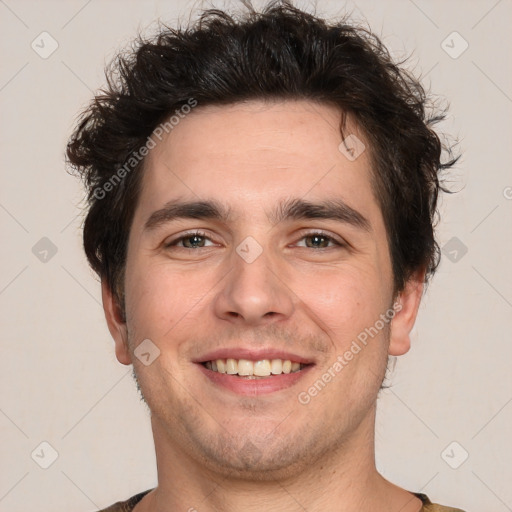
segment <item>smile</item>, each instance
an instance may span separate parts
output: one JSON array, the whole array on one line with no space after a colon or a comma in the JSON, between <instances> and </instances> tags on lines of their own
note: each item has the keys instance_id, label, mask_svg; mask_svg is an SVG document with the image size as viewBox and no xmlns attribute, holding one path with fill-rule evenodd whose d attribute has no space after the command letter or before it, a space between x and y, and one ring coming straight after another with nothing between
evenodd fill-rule
<instances>
[{"instance_id":1,"label":"smile","mask_svg":"<svg viewBox=\"0 0 512 512\"><path fill-rule=\"evenodd\" d=\"M255 379L284 374L296 373L308 365L286 359L265 359L254 361L247 359L240 359L228 358L226 359L219 359L208 361L202 364L208 369L214 372L248 378Z\"/></svg>"},{"instance_id":2,"label":"smile","mask_svg":"<svg viewBox=\"0 0 512 512\"><path fill-rule=\"evenodd\" d=\"M301 380L315 367L315 363L294 361L293 359L284 359L276 358L277 354L272 358L264 358L258 357L253 359L245 358L230 358L226 356L205 361L197 362L196 366L206 378L210 385L213 384L213 389L224 389L236 394L254 397L282 391L295 385Z\"/></svg>"}]
</instances>

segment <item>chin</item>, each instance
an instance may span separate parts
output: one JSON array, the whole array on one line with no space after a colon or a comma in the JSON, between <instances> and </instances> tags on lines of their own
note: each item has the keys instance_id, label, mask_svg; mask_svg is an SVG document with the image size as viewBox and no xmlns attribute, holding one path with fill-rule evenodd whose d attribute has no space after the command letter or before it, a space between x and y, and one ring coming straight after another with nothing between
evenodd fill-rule
<instances>
[{"instance_id":1,"label":"chin","mask_svg":"<svg viewBox=\"0 0 512 512\"><path fill-rule=\"evenodd\" d=\"M286 480L302 472L316 460L320 459L329 448L319 443L320 439L304 436L295 436L285 439L279 434L265 438L251 436L244 432L236 437L227 435L219 437L215 440L209 437L208 441L200 440L195 440L194 444L203 465L214 473L232 479L252 481L278 481Z\"/></svg>"}]
</instances>

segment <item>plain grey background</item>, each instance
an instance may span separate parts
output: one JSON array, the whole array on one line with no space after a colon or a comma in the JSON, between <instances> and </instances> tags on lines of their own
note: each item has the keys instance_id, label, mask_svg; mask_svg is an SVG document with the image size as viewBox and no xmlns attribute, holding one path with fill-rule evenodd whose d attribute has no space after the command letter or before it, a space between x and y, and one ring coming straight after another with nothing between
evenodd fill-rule
<instances>
[{"instance_id":1,"label":"plain grey background","mask_svg":"<svg viewBox=\"0 0 512 512\"><path fill-rule=\"evenodd\" d=\"M156 485L156 471L149 419L131 378L131 368L118 364L101 309L100 287L81 250L81 184L64 170L64 148L78 113L103 83L103 68L118 48L126 45L140 28L150 33L157 17L173 25L180 18L186 22L190 9L210 5L187 1L140 1L88 0L56 1L0 0L1 60L0 78L1 146L0 222L3 242L0 257L0 313L1 317L0 402L0 512L95 510ZM392 387L380 396L376 436L378 466L386 477L411 491L424 492L437 502L455 505L469 512L504 512L512 509L511 467L512 363L512 281L510 267L512 248L512 180L510 151L512 98L510 58L512 7L511 0L435 1L408 0L335 2L318 0L318 14L337 15L351 11L354 20L367 22L398 58L413 53L409 65L435 93L450 100L450 117L439 128L459 138L463 157L453 175L453 187L461 192L442 199L438 238L446 256L425 297L414 333L412 351L398 360L392 379Z\"/></svg>"}]
</instances>

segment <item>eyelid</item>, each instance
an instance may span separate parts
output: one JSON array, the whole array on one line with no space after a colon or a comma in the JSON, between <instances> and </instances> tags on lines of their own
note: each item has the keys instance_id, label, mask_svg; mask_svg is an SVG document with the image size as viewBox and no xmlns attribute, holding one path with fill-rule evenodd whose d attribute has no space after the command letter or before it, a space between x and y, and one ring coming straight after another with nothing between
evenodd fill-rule
<instances>
[{"instance_id":1,"label":"eyelid","mask_svg":"<svg viewBox=\"0 0 512 512\"><path fill-rule=\"evenodd\" d=\"M343 247L348 246L348 243L342 238L327 231L320 229L311 229L301 232L299 240L300 241L307 237L315 236L316 235L324 237L328 239L337 246ZM322 249L328 249L328 247Z\"/></svg>"},{"instance_id":2,"label":"eyelid","mask_svg":"<svg viewBox=\"0 0 512 512\"><path fill-rule=\"evenodd\" d=\"M207 235L209 234L204 231L199 229L194 229L187 232L182 233L168 242L164 242L163 246L166 248L174 246L178 243L187 238L194 236L199 236L214 242L211 236ZM184 249L188 249L185 247L178 247Z\"/></svg>"}]
</instances>

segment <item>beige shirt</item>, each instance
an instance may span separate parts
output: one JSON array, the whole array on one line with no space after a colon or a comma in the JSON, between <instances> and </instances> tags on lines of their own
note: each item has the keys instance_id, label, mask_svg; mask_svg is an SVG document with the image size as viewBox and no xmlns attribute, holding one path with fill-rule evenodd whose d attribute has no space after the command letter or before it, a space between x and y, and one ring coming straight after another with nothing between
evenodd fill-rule
<instances>
[{"instance_id":1,"label":"beige shirt","mask_svg":"<svg viewBox=\"0 0 512 512\"><path fill-rule=\"evenodd\" d=\"M132 512L135 506L144 496L150 492L149 490L131 497L129 500L122 502L118 502L105 509L98 512ZM463 512L462 510L455 508L443 506L437 504L433 504L426 495L422 494L414 493L423 503L423 506L420 512Z\"/></svg>"}]
</instances>

